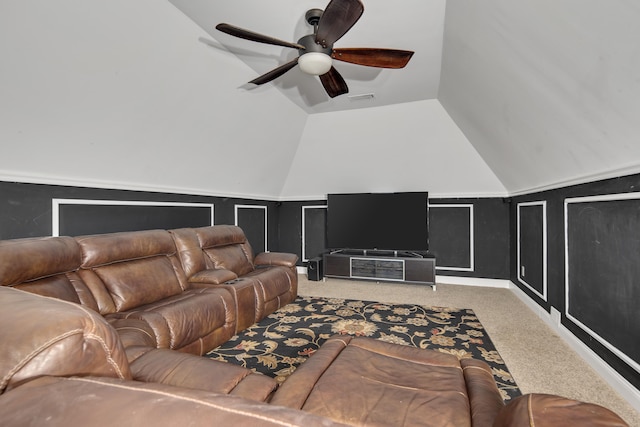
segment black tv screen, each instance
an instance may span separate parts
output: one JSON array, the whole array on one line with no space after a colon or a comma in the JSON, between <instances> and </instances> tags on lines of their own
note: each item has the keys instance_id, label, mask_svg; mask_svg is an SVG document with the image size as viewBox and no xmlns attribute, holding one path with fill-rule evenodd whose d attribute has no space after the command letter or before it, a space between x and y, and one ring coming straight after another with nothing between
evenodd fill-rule
<instances>
[{"instance_id":1,"label":"black tv screen","mask_svg":"<svg viewBox=\"0 0 640 427\"><path fill-rule=\"evenodd\" d=\"M404 192L402 193L369 193L347 194L328 194L327 224L327 242L330 249L350 249L416 251L428 251L428 192Z\"/></svg>"}]
</instances>

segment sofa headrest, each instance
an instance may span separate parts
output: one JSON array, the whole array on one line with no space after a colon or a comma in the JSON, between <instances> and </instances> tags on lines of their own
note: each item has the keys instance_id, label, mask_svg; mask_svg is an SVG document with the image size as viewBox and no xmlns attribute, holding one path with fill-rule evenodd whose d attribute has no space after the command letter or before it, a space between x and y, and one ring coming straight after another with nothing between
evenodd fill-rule
<instances>
[{"instance_id":1,"label":"sofa headrest","mask_svg":"<svg viewBox=\"0 0 640 427\"><path fill-rule=\"evenodd\" d=\"M203 227L195 229L201 248L204 249L235 244L242 244L248 241L241 227L230 225L217 225L212 227Z\"/></svg>"},{"instance_id":2,"label":"sofa headrest","mask_svg":"<svg viewBox=\"0 0 640 427\"><path fill-rule=\"evenodd\" d=\"M2 304L0 311L0 343L0 394L34 378L42 376L100 376L130 379L131 375L125 352L116 331L99 315L83 306L6 287L0 287L0 300Z\"/></svg>"},{"instance_id":3,"label":"sofa headrest","mask_svg":"<svg viewBox=\"0 0 640 427\"><path fill-rule=\"evenodd\" d=\"M224 269L234 272L238 276L244 275L254 270L252 249L243 231L240 227L231 225L218 225L211 227L203 227L195 229L201 247L209 260L210 266L209 268Z\"/></svg>"},{"instance_id":4,"label":"sofa headrest","mask_svg":"<svg viewBox=\"0 0 640 427\"><path fill-rule=\"evenodd\" d=\"M206 261L195 230L191 228L182 228L178 229L168 230L174 240L178 256L185 274L189 278L201 271L207 269Z\"/></svg>"},{"instance_id":5,"label":"sofa headrest","mask_svg":"<svg viewBox=\"0 0 640 427\"><path fill-rule=\"evenodd\" d=\"M76 239L82 250L82 267L94 267L127 260L141 259L161 255L171 255L176 253L175 245L170 234L164 230L147 230L142 231L115 233L76 237Z\"/></svg>"},{"instance_id":6,"label":"sofa headrest","mask_svg":"<svg viewBox=\"0 0 640 427\"><path fill-rule=\"evenodd\" d=\"M48 237L46 238L31 238L0 241L0 286L10 286L63 273L74 271L80 267L81 257L80 247L72 237Z\"/></svg>"}]
</instances>

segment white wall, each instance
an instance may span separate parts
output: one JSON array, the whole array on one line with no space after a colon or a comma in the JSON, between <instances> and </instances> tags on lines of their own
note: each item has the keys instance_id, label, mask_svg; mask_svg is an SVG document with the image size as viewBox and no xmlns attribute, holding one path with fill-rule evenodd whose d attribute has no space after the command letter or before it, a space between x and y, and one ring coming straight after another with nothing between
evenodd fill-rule
<instances>
[{"instance_id":1,"label":"white wall","mask_svg":"<svg viewBox=\"0 0 640 427\"><path fill-rule=\"evenodd\" d=\"M447 2L442 73L439 99L451 116L512 194L632 173L640 172L640 43L640 7L637 2L618 0L604 1L590 0L527 0L515 2L500 0Z\"/></svg>"},{"instance_id":2,"label":"white wall","mask_svg":"<svg viewBox=\"0 0 640 427\"><path fill-rule=\"evenodd\" d=\"M143 0L130 1L46 0L3 0L0 6L0 179L9 180L223 195L274 197L279 194L306 120L306 114L282 96L264 96L237 89L255 73L228 53L203 44L197 39L207 35L167 1Z\"/></svg>"},{"instance_id":3,"label":"white wall","mask_svg":"<svg viewBox=\"0 0 640 427\"><path fill-rule=\"evenodd\" d=\"M281 195L285 200L305 197L324 198L328 193L359 192L429 191L431 197L464 196L505 196L507 191L453 122L436 99L381 107L330 113L316 114L309 116L299 147Z\"/></svg>"}]
</instances>

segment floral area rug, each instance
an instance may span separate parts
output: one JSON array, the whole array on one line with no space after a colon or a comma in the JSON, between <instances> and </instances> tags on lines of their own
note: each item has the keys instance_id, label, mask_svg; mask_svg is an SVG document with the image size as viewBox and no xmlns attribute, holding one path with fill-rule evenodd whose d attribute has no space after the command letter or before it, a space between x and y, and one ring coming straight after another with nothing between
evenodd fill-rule
<instances>
[{"instance_id":1,"label":"floral area rug","mask_svg":"<svg viewBox=\"0 0 640 427\"><path fill-rule=\"evenodd\" d=\"M449 353L461 358L473 358L483 360L489 364L504 400L511 400L521 394L506 366L483 327L472 310L404 304L392 304L332 298L298 297L295 301L283 307L258 323L243 331L221 346L208 353L207 357L236 364L273 377L279 382L283 382L299 365L305 361L331 336L337 334L372 337L383 341Z\"/></svg>"}]
</instances>

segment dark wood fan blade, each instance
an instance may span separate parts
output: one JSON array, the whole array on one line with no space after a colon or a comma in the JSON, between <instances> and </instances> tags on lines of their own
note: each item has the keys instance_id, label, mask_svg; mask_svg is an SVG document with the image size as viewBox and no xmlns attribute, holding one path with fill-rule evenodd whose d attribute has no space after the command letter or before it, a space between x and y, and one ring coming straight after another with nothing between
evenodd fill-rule
<instances>
[{"instance_id":1,"label":"dark wood fan blade","mask_svg":"<svg viewBox=\"0 0 640 427\"><path fill-rule=\"evenodd\" d=\"M342 61L367 66L383 68L392 68L396 69L405 67L415 52L410 51L391 49L369 48L339 48L332 51L332 58Z\"/></svg>"},{"instance_id":2,"label":"dark wood fan blade","mask_svg":"<svg viewBox=\"0 0 640 427\"><path fill-rule=\"evenodd\" d=\"M295 59L272 70L264 74L249 82L253 84L260 85L267 83L284 74L292 68L297 65L298 61L298 56Z\"/></svg>"},{"instance_id":3,"label":"dark wood fan blade","mask_svg":"<svg viewBox=\"0 0 640 427\"><path fill-rule=\"evenodd\" d=\"M256 42L287 47L298 49L304 49L304 46L296 43L292 43L257 33L224 23L216 25L216 29L233 36Z\"/></svg>"},{"instance_id":4,"label":"dark wood fan blade","mask_svg":"<svg viewBox=\"0 0 640 427\"><path fill-rule=\"evenodd\" d=\"M330 98L333 98L340 95L348 93L348 87L345 81L338 71L333 67L328 72L324 74L319 76L322 84Z\"/></svg>"},{"instance_id":5,"label":"dark wood fan blade","mask_svg":"<svg viewBox=\"0 0 640 427\"><path fill-rule=\"evenodd\" d=\"M348 31L360 18L364 10L364 6L360 0L331 0L325 9L319 21L316 36L316 42L324 47L330 47Z\"/></svg>"}]
</instances>

